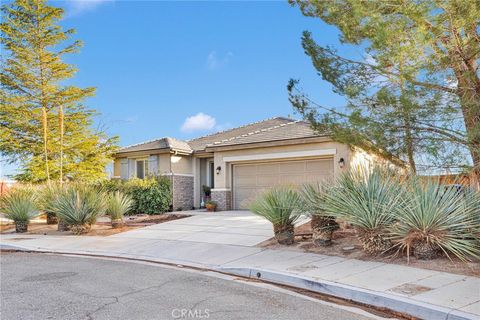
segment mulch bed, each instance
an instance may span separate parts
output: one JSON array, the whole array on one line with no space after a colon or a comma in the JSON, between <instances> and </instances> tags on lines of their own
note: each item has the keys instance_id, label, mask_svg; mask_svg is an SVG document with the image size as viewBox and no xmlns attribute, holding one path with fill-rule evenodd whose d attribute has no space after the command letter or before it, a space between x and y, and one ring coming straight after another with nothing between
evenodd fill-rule
<instances>
[{"instance_id":1,"label":"mulch bed","mask_svg":"<svg viewBox=\"0 0 480 320\"><path fill-rule=\"evenodd\" d=\"M147 226L184 218L189 217L189 215L169 214L163 214L159 215L141 215L129 216L125 218L126 224L123 228L112 229L110 222L99 222L92 226L92 229L85 236L108 236ZM48 225L45 223L31 223L28 227L28 232L24 234L51 235L58 235L63 236L72 235L71 231L59 232L57 229L57 225ZM10 234L15 233L15 227L12 223L8 225L1 225L0 234Z\"/></svg>"},{"instance_id":2,"label":"mulch bed","mask_svg":"<svg viewBox=\"0 0 480 320\"><path fill-rule=\"evenodd\" d=\"M322 247L314 245L311 240L311 232L310 223L306 223L295 228L295 244L287 247L279 244L272 238L261 243L258 246L266 248L277 249L285 249L325 255L338 256L354 259L404 265L420 268L463 275L480 277L480 260L465 263L456 258L450 260L446 257L442 256L432 260L419 260L411 255L410 260L408 264L406 255L401 253L395 255L395 252L381 256L372 256L365 253L362 249L362 244L357 240L354 229L342 227L339 231L334 232L332 245L328 247ZM354 247L354 250L344 250L349 247Z\"/></svg>"}]
</instances>

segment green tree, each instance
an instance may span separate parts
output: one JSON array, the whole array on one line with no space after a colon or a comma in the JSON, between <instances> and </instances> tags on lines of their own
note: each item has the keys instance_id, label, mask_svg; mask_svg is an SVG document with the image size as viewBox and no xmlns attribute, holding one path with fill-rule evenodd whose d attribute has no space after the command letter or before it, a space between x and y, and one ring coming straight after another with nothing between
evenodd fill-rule
<instances>
[{"instance_id":1,"label":"green tree","mask_svg":"<svg viewBox=\"0 0 480 320\"><path fill-rule=\"evenodd\" d=\"M64 55L78 52L82 44L79 40L69 44L64 44L74 32L73 28L65 31L57 24L64 14L63 9L47 5L46 0L16 0L10 4L2 6L3 21L0 25L2 49L2 58L0 98L1 103L0 118L0 152L11 161L20 161L23 171L15 178L37 182L63 178L63 174L79 180L96 180L105 176L105 166L110 160L111 153L115 150L117 138L108 138L104 132L92 128L95 111L84 107L83 99L94 95L95 88L81 88L64 83L77 72L75 67L62 61Z\"/></svg>"},{"instance_id":2,"label":"green tree","mask_svg":"<svg viewBox=\"0 0 480 320\"><path fill-rule=\"evenodd\" d=\"M415 149L421 153L426 151L433 155L441 156L442 150L456 148L466 148L470 154L476 174L480 174L480 73L479 69L480 51L479 25L480 21L480 1L444 1L428 0L420 1L398 0L376 1L343 0L325 1L291 1L291 5L297 5L305 16L321 18L326 23L337 27L341 33L340 39L343 44L355 45L366 53L360 60L339 56L333 48L319 46L308 31L303 33L302 44L322 78L333 85L334 91L346 97L348 102L347 108L341 112L327 108L326 114L322 115L306 94L302 92L294 81L289 83L290 98L298 110L311 120L314 126L331 129L340 139L349 140L353 144L374 144L373 148L388 153L393 149L390 142L378 143L369 133L368 129L382 130L382 126L389 128L398 127L396 133L403 132L403 156ZM374 116L377 111L389 116L398 115L394 123ZM360 132L358 136L347 138L346 132L356 132L358 128ZM389 105L384 103L393 98ZM412 150L408 150L409 143Z\"/></svg>"}]
</instances>

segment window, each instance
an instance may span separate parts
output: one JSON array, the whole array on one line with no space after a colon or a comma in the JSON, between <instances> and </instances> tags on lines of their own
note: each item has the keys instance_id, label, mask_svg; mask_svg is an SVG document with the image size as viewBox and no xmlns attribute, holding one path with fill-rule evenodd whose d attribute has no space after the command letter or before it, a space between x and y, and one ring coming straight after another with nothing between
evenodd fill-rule
<instances>
[{"instance_id":1,"label":"window","mask_svg":"<svg viewBox=\"0 0 480 320\"><path fill-rule=\"evenodd\" d=\"M144 179L148 174L148 160L136 160L136 177L140 179Z\"/></svg>"},{"instance_id":2,"label":"window","mask_svg":"<svg viewBox=\"0 0 480 320\"><path fill-rule=\"evenodd\" d=\"M209 167L208 165L209 171L209 186L212 188L214 188L214 184L215 176L214 177L215 171L214 166L214 162L209 162Z\"/></svg>"}]
</instances>

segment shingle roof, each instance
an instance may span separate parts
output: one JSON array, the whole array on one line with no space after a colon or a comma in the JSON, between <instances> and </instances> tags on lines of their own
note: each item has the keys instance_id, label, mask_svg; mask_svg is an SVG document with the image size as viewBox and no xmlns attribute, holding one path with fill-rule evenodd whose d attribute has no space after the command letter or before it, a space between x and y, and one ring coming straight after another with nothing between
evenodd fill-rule
<instances>
[{"instance_id":1,"label":"shingle roof","mask_svg":"<svg viewBox=\"0 0 480 320\"><path fill-rule=\"evenodd\" d=\"M188 152L202 151L209 147L214 147L229 146L261 142L276 141L301 138L319 137L307 122L283 117L276 117L234 128L201 137L187 141L183 141L168 137L153 140L121 148L117 153L122 153L149 150L156 150L160 149L181 151Z\"/></svg>"},{"instance_id":2,"label":"shingle roof","mask_svg":"<svg viewBox=\"0 0 480 320\"><path fill-rule=\"evenodd\" d=\"M208 144L207 147L232 146L252 143L276 141L301 138L308 138L317 137L320 135L314 131L307 122L291 120L290 122L280 124L246 133L238 136Z\"/></svg>"},{"instance_id":3,"label":"shingle roof","mask_svg":"<svg viewBox=\"0 0 480 320\"><path fill-rule=\"evenodd\" d=\"M287 118L281 117L275 117L235 128L224 131L219 132L187 141L193 150L197 151L204 150L206 146L224 141L238 137L246 134L250 134L257 131L288 123L295 121L295 120Z\"/></svg>"},{"instance_id":4,"label":"shingle roof","mask_svg":"<svg viewBox=\"0 0 480 320\"><path fill-rule=\"evenodd\" d=\"M165 137L132 145L121 148L117 153L122 153L139 151L150 150L159 150L157 149L173 150L189 152L192 152L192 150L188 144L184 141L169 137Z\"/></svg>"}]
</instances>

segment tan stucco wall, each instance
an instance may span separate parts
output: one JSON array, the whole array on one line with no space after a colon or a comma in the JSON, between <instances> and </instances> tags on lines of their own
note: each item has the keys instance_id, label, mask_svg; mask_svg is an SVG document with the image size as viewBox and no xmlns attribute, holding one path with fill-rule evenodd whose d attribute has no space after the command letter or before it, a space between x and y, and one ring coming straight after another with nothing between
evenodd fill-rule
<instances>
[{"instance_id":1,"label":"tan stucco wall","mask_svg":"<svg viewBox=\"0 0 480 320\"><path fill-rule=\"evenodd\" d=\"M193 174L192 156L189 156L171 155L171 169L173 173L180 174Z\"/></svg>"},{"instance_id":2,"label":"tan stucco wall","mask_svg":"<svg viewBox=\"0 0 480 320\"><path fill-rule=\"evenodd\" d=\"M256 148L239 150L223 151L217 151L214 155L215 168L219 166L222 168L220 174L215 174L215 189L231 189L231 163L225 163L224 158L227 157L238 156L255 155L269 153L277 153L303 151L329 149L336 149L336 153L333 157L334 165L334 176L338 175L341 171L347 170L349 167L351 153L351 149L346 145L330 141L328 142L322 142L294 145ZM340 158L344 158L345 162L344 168L340 168L338 163ZM285 160L305 159L304 158L297 158L285 158ZM275 161L282 160L280 159L275 159ZM261 160L265 162L270 160ZM329 158L333 156L325 156Z\"/></svg>"},{"instance_id":3,"label":"tan stucco wall","mask_svg":"<svg viewBox=\"0 0 480 320\"><path fill-rule=\"evenodd\" d=\"M366 152L365 150L357 148L353 148L352 153L350 164L350 167L355 169L360 168L368 168L374 166L388 166L397 170L405 171L405 168L400 167L385 159L375 154Z\"/></svg>"},{"instance_id":4,"label":"tan stucco wall","mask_svg":"<svg viewBox=\"0 0 480 320\"><path fill-rule=\"evenodd\" d=\"M158 157L158 162L159 166L158 171L160 175L163 174L168 173L171 171L170 154L159 154Z\"/></svg>"}]
</instances>

